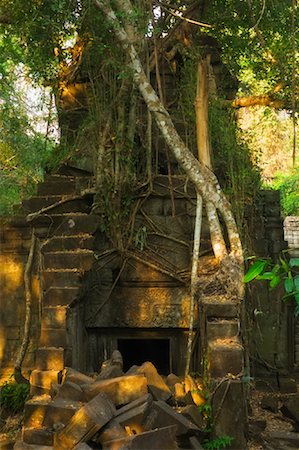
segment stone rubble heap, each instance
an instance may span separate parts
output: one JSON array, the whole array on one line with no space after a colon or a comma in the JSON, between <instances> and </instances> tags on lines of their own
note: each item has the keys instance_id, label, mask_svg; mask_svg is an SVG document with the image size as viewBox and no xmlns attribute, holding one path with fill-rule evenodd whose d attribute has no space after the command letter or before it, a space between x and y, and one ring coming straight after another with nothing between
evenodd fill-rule
<instances>
[{"instance_id":1,"label":"stone rubble heap","mask_svg":"<svg viewBox=\"0 0 299 450\"><path fill-rule=\"evenodd\" d=\"M200 443L206 436L205 430L206 425L199 407L205 401L201 394L200 387L191 376L187 376L183 383L176 375L171 374L164 380L151 362L146 362L139 366L134 366L124 375L121 352L114 351L110 360L104 362L98 376L90 377L70 368L64 370L61 384L52 384L50 395L46 394L35 396L26 403L22 439L15 443L14 450L32 449L79 450L97 449L110 450L131 449L142 450L203 449Z\"/></svg>"}]
</instances>

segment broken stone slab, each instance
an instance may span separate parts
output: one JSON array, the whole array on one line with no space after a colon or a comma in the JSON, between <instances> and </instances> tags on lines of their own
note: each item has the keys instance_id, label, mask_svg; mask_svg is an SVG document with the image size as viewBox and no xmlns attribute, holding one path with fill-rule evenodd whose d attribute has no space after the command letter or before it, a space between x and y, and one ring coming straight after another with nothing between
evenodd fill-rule
<instances>
[{"instance_id":1,"label":"broken stone slab","mask_svg":"<svg viewBox=\"0 0 299 450\"><path fill-rule=\"evenodd\" d=\"M187 394L190 392L193 401L196 406L200 406L205 403L205 399L202 394L201 386L198 384L196 382L191 376L192 375L187 375L185 378L185 390Z\"/></svg>"},{"instance_id":2,"label":"broken stone slab","mask_svg":"<svg viewBox=\"0 0 299 450\"><path fill-rule=\"evenodd\" d=\"M129 375L106 380L95 381L94 383L82 386L82 388L88 400L96 396L100 392L104 392L111 400L116 406L124 405L148 393L147 384L147 380L145 376L141 375Z\"/></svg>"},{"instance_id":3,"label":"broken stone slab","mask_svg":"<svg viewBox=\"0 0 299 450\"><path fill-rule=\"evenodd\" d=\"M140 366L135 369L135 374L143 374L147 379L148 387L149 391L153 396L155 400L160 400L167 401L172 395L171 391L167 384L165 383L163 379L158 373L156 367L152 363L147 361Z\"/></svg>"},{"instance_id":4,"label":"broken stone slab","mask_svg":"<svg viewBox=\"0 0 299 450\"><path fill-rule=\"evenodd\" d=\"M268 432L265 438L273 445L276 449L280 448L284 448L288 449L291 448L298 449L299 447L299 433L284 431L274 431L272 432Z\"/></svg>"},{"instance_id":5,"label":"broken stone slab","mask_svg":"<svg viewBox=\"0 0 299 450\"><path fill-rule=\"evenodd\" d=\"M190 438L189 436L189 441L191 449L198 450L204 450L204 449L200 443L200 442L196 436L191 436Z\"/></svg>"},{"instance_id":6,"label":"broken stone slab","mask_svg":"<svg viewBox=\"0 0 299 450\"><path fill-rule=\"evenodd\" d=\"M170 374L166 377L166 383L170 388L175 386L176 383L181 383L181 382L180 378L176 375L172 373Z\"/></svg>"},{"instance_id":7,"label":"broken stone slab","mask_svg":"<svg viewBox=\"0 0 299 450\"><path fill-rule=\"evenodd\" d=\"M149 403L146 402L142 404L123 413L114 418L122 426L126 429L129 429L132 434L138 434L144 431L143 424L149 410Z\"/></svg>"},{"instance_id":8,"label":"broken stone slab","mask_svg":"<svg viewBox=\"0 0 299 450\"><path fill-rule=\"evenodd\" d=\"M82 406L82 402L80 402L68 399L59 398L55 398L48 406L47 411L43 423L43 425L47 427L51 427L55 424L59 424L66 425L72 417Z\"/></svg>"},{"instance_id":9,"label":"broken stone slab","mask_svg":"<svg viewBox=\"0 0 299 450\"><path fill-rule=\"evenodd\" d=\"M22 432L22 436L23 442L29 444L33 445L52 446L53 444L53 431L50 430L44 427L38 428L27 428L23 427ZM0 449L1 447L1 442L0 444Z\"/></svg>"},{"instance_id":10,"label":"broken stone slab","mask_svg":"<svg viewBox=\"0 0 299 450\"><path fill-rule=\"evenodd\" d=\"M123 359L121 354L118 350L114 350L112 354L110 359L103 362L101 368L100 373L96 379L98 380L112 378L118 377L124 375L123 370Z\"/></svg>"},{"instance_id":11,"label":"broken stone slab","mask_svg":"<svg viewBox=\"0 0 299 450\"><path fill-rule=\"evenodd\" d=\"M56 396L64 399L68 399L76 401L82 402L86 401L85 395L80 385L76 383L70 381L66 381L61 385L59 387Z\"/></svg>"},{"instance_id":12,"label":"broken stone slab","mask_svg":"<svg viewBox=\"0 0 299 450\"><path fill-rule=\"evenodd\" d=\"M47 411L48 407L52 400L49 395L46 394L44 395L34 397L26 402L24 411L24 415L23 426L29 428L38 428L42 427Z\"/></svg>"},{"instance_id":13,"label":"broken stone slab","mask_svg":"<svg viewBox=\"0 0 299 450\"><path fill-rule=\"evenodd\" d=\"M109 421L109 422L100 432L98 438L97 436L96 442L100 443L102 446L105 442L109 441L123 438L128 436L128 435L123 427L114 419L113 419Z\"/></svg>"},{"instance_id":14,"label":"broken stone slab","mask_svg":"<svg viewBox=\"0 0 299 450\"><path fill-rule=\"evenodd\" d=\"M103 450L156 450L160 450L164 449L171 450L177 450L178 448L176 441L176 426L168 426L161 428L157 429L124 438L119 439L106 442L103 446Z\"/></svg>"},{"instance_id":15,"label":"broken stone slab","mask_svg":"<svg viewBox=\"0 0 299 450\"><path fill-rule=\"evenodd\" d=\"M61 380L61 371L53 370L46 370L48 371L34 369L31 373L30 378L30 395L36 395L49 394L51 390L52 383L59 383Z\"/></svg>"},{"instance_id":16,"label":"broken stone slab","mask_svg":"<svg viewBox=\"0 0 299 450\"><path fill-rule=\"evenodd\" d=\"M174 385L174 394L175 400L179 405L183 405L187 404L185 402L186 392L183 383L179 382Z\"/></svg>"},{"instance_id":17,"label":"broken stone slab","mask_svg":"<svg viewBox=\"0 0 299 450\"><path fill-rule=\"evenodd\" d=\"M298 424L299 424L299 393L295 393L297 394L291 394L283 398L283 404L280 410L284 416L285 416L292 419L293 420Z\"/></svg>"},{"instance_id":18,"label":"broken stone slab","mask_svg":"<svg viewBox=\"0 0 299 450\"><path fill-rule=\"evenodd\" d=\"M109 398L104 393L100 393L88 403L81 407L73 416L65 427L54 434L54 450L68 450L72 449L81 442L85 442L95 435L95 433L110 421L114 416L116 411L115 407Z\"/></svg>"},{"instance_id":19,"label":"broken stone slab","mask_svg":"<svg viewBox=\"0 0 299 450\"><path fill-rule=\"evenodd\" d=\"M75 450L92 450L92 447L91 447L87 444L84 442L85 443L81 443L75 446L74 449Z\"/></svg>"},{"instance_id":20,"label":"broken stone slab","mask_svg":"<svg viewBox=\"0 0 299 450\"><path fill-rule=\"evenodd\" d=\"M188 405L180 409L180 413L189 420L193 422L200 430L202 430L206 427L206 423L199 409L199 408L194 405Z\"/></svg>"},{"instance_id":21,"label":"broken stone slab","mask_svg":"<svg viewBox=\"0 0 299 450\"><path fill-rule=\"evenodd\" d=\"M166 426L176 425L176 436L180 436L188 433L191 434L198 433L200 430L196 425L181 414L177 412L167 404L162 401L154 401L152 409L157 413L155 419L153 422L153 428L160 428Z\"/></svg>"},{"instance_id":22,"label":"broken stone slab","mask_svg":"<svg viewBox=\"0 0 299 450\"><path fill-rule=\"evenodd\" d=\"M64 370L63 374L62 383L64 383L68 381L78 384L80 386L89 384L94 382L95 381L93 378L86 375L72 368L68 367Z\"/></svg>"},{"instance_id":23,"label":"broken stone slab","mask_svg":"<svg viewBox=\"0 0 299 450\"><path fill-rule=\"evenodd\" d=\"M278 412L279 400L277 397L274 397L270 395L266 395L262 397L260 404L263 409L268 410L272 412L277 413Z\"/></svg>"}]
</instances>

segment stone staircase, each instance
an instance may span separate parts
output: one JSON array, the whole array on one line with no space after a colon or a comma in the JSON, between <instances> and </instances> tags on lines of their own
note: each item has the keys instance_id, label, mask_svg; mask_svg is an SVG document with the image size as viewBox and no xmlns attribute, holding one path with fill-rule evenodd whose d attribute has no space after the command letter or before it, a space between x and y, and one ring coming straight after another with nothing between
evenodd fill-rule
<instances>
[{"instance_id":1,"label":"stone staircase","mask_svg":"<svg viewBox=\"0 0 299 450\"><path fill-rule=\"evenodd\" d=\"M31 224L40 240L41 260L41 286L42 290L41 307L41 328L39 346L36 352L36 364L30 378L31 395L49 394L52 383L60 383L62 370L67 365L71 365L71 356L72 344L69 340L67 330L67 318L69 307L78 297L83 273L89 270L94 262L93 245L93 234L97 227L97 218L90 213L93 198L91 190L93 180L88 173L79 171L70 175L66 174L48 175L43 183L39 185L37 195L23 203L24 210L30 214ZM40 210L44 211L37 215L33 214Z\"/></svg>"}]
</instances>

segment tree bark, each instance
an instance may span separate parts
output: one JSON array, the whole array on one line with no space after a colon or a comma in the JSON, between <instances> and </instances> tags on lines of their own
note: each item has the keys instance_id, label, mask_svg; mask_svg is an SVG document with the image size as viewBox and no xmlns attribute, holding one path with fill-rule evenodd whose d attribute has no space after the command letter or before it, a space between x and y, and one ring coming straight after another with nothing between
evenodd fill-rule
<instances>
[{"instance_id":1,"label":"tree bark","mask_svg":"<svg viewBox=\"0 0 299 450\"><path fill-rule=\"evenodd\" d=\"M157 95L146 76L141 63L134 46L130 41L127 34L108 3L103 0L94 0L94 4L101 10L106 18L110 23L113 29L116 39L118 40L124 51L130 58L130 65L133 72L134 80L142 95L147 106L153 115L160 130L165 140L174 156L189 178L195 185L197 190L202 196L205 202L210 201L222 216L226 225L227 229L230 248L230 255L238 264L239 269L235 273L235 279L238 289L239 295L243 296L243 256L242 247L235 220L232 213L230 204L224 195L214 174L203 164L196 159L186 146L178 134L168 113L161 103ZM122 11L124 18L131 11Z\"/></svg>"},{"instance_id":2,"label":"tree bark","mask_svg":"<svg viewBox=\"0 0 299 450\"><path fill-rule=\"evenodd\" d=\"M14 368L14 377L17 383L28 383L27 379L22 376L21 369L22 365L28 346L30 339L30 334L32 314L32 304L31 281L31 276L35 250L36 242L36 238L33 228L32 233L30 250L29 254L25 269L24 276L25 302L25 319L23 335L22 343L15 361Z\"/></svg>"}]
</instances>

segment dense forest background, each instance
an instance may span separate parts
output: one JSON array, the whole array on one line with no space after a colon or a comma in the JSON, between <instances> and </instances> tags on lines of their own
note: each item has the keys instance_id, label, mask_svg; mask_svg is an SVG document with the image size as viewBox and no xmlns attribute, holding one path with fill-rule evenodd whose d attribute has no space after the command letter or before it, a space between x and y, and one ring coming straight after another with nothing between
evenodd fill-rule
<instances>
[{"instance_id":1,"label":"dense forest background","mask_svg":"<svg viewBox=\"0 0 299 450\"><path fill-rule=\"evenodd\" d=\"M93 1L57 0L2 1L0 6L0 215L11 214L24 197L30 196L47 171L55 170L62 162L71 161L93 172L104 187L102 197L111 204L110 192L119 192L117 200L124 212L131 196L129 187L141 185L154 174L178 171L167 154L164 159L156 155L149 131L152 126L150 116L145 120L146 113L133 83L133 77L125 55L117 42L105 15ZM172 2L137 0L127 17L123 16L125 1L110 2L117 12L118 20L144 37L143 41L135 43L143 65L162 99L164 94L160 79L165 65L174 75L177 100L175 109L166 97L163 101L176 122L184 122L185 140L195 154L195 107L197 63L209 53L212 63L220 60L227 70L218 75L212 74L209 102L209 127L214 169L224 190L231 200L238 220L242 223L243 210L262 185L281 189L284 214L299 214L297 135L298 73L298 6L296 0L244 0ZM68 125L73 97L76 103L71 119L76 132ZM104 150L106 163L99 157Z\"/></svg>"}]
</instances>

